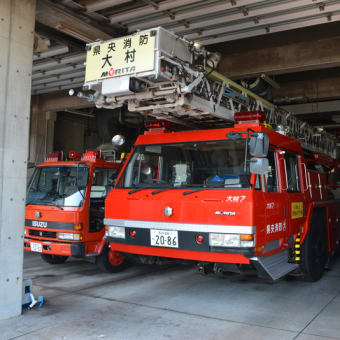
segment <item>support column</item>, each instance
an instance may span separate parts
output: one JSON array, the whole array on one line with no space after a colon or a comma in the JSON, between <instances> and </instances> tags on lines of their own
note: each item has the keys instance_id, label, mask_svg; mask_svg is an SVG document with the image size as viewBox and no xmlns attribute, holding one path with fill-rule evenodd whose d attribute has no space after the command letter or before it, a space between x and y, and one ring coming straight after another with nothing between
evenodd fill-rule
<instances>
[{"instance_id":1,"label":"support column","mask_svg":"<svg viewBox=\"0 0 340 340\"><path fill-rule=\"evenodd\" d=\"M56 112L52 112L48 111L50 112L46 112L46 129L45 134L46 132L45 142L45 156L49 153L53 151L54 137L54 129L56 118Z\"/></svg>"},{"instance_id":2,"label":"support column","mask_svg":"<svg viewBox=\"0 0 340 340\"><path fill-rule=\"evenodd\" d=\"M0 0L0 132L0 299L2 308L0 308L0 319L4 319L21 314L22 292L23 254L23 242L25 207L27 162L31 85L32 55L33 51L35 11L35 0Z\"/></svg>"}]
</instances>

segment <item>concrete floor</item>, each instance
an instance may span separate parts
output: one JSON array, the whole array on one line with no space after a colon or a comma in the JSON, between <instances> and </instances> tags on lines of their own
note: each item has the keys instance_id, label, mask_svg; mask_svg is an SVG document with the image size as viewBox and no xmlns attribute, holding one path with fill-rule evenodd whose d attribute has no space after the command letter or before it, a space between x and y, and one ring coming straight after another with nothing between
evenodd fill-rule
<instances>
[{"instance_id":1,"label":"concrete floor","mask_svg":"<svg viewBox=\"0 0 340 340\"><path fill-rule=\"evenodd\" d=\"M254 278L235 276L221 277L199 275L192 266L171 266L163 267L141 266L131 267L119 274L104 274L98 271L94 265L80 260L72 259L62 265L54 266L45 263L35 254L26 254L24 264L24 277L33 279L35 295L44 295L48 301L44 307L24 312L21 316L5 321L0 321L0 339L149 339L292 339L340 339L340 256L335 259L332 269L318 283L306 283L294 278L280 281L273 284Z\"/></svg>"}]
</instances>

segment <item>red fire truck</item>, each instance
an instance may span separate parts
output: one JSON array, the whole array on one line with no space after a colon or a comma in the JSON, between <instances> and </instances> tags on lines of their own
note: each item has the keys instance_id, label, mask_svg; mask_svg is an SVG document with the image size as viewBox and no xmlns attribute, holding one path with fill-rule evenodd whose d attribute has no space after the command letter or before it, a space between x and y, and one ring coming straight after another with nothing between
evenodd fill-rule
<instances>
[{"instance_id":1,"label":"red fire truck","mask_svg":"<svg viewBox=\"0 0 340 340\"><path fill-rule=\"evenodd\" d=\"M329 198L327 183L328 172L334 166L331 158L303 150L297 140L273 131L259 122L265 117L259 112L248 112L234 115L237 122L233 128L225 129L178 132L170 132L165 129L147 132L137 139L135 148L115 186L106 199L105 223L107 227L107 239L112 249L118 252L133 254L143 260L147 254L148 261L156 261L159 257L195 260L203 272L222 272L226 271L241 272L255 268L260 276L277 279L290 272L299 271L310 281L319 279L330 255L334 252L338 242L340 227L340 202Z\"/></svg>"},{"instance_id":2,"label":"red fire truck","mask_svg":"<svg viewBox=\"0 0 340 340\"><path fill-rule=\"evenodd\" d=\"M333 138L323 131L298 120L290 113L274 105L215 71L221 55L206 50L201 44L187 41L161 28L155 28L106 42L95 42L87 46L85 88L91 91L89 95L79 94L95 102L97 107L112 108L127 104L129 109L157 119L155 123L148 123L149 131L138 137L134 148L105 204L106 237L112 250L146 262L156 262L166 258L196 261L203 272L243 272L255 269L259 276L276 280L289 273L301 273L307 280L314 281L320 278L330 255L334 252L338 242L340 226L340 201L330 194L327 184L328 175L335 165L336 144ZM168 121L191 130L174 132ZM103 56L110 56L113 52L112 65L102 64ZM92 51L101 51L102 56ZM114 53L110 47L115 46Z\"/></svg>"},{"instance_id":3,"label":"red fire truck","mask_svg":"<svg viewBox=\"0 0 340 340\"><path fill-rule=\"evenodd\" d=\"M125 264L123 256L111 250L105 245L103 220L104 216L104 200L108 192L112 187L121 163L106 161L100 151L89 151L84 154L69 152L69 160L65 161L62 152L54 152L49 154L45 162L37 166L28 186L26 206L24 250L40 253L43 260L51 264L60 264L66 261L69 256L82 257L96 263L101 270L108 272L114 272L123 268Z\"/></svg>"}]
</instances>

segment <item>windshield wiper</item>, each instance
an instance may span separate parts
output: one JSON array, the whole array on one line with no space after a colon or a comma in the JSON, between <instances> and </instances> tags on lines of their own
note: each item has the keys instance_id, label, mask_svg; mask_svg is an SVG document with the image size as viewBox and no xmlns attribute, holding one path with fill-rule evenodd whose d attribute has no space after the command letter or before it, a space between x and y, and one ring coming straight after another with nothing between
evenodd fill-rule
<instances>
[{"instance_id":1,"label":"windshield wiper","mask_svg":"<svg viewBox=\"0 0 340 340\"><path fill-rule=\"evenodd\" d=\"M192 193L198 192L204 190L209 190L219 188L224 188L224 186L220 187L222 186L213 185L215 186L206 186L191 190L183 192L182 195L188 195Z\"/></svg>"},{"instance_id":2,"label":"windshield wiper","mask_svg":"<svg viewBox=\"0 0 340 340\"><path fill-rule=\"evenodd\" d=\"M188 195L192 193L198 192L204 190L216 189L213 187L210 188L206 187L203 187L199 188L188 191L183 192L182 195Z\"/></svg>"},{"instance_id":3,"label":"windshield wiper","mask_svg":"<svg viewBox=\"0 0 340 340\"><path fill-rule=\"evenodd\" d=\"M35 197L34 199L33 199L28 202L26 202L26 206L30 205L37 200L36 199Z\"/></svg>"},{"instance_id":4,"label":"windshield wiper","mask_svg":"<svg viewBox=\"0 0 340 340\"><path fill-rule=\"evenodd\" d=\"M151 187L140 187L135 189L134 189L128 192L129 196L130 195L136 192L146 189L154 189Z\"/></svg>"},{"instance_id":5,"label":"windshield wiper","mask_svg":"<svg viewBox=\"0 0 340 340\"><path fill-rule=\"evenodd\" d=\"M173 187L173 185L168 185L170 186L166 186L164 187L159 189L152 192L152 195L155 195L169 189L172 189Z\"/></svg>"}]
</instances>

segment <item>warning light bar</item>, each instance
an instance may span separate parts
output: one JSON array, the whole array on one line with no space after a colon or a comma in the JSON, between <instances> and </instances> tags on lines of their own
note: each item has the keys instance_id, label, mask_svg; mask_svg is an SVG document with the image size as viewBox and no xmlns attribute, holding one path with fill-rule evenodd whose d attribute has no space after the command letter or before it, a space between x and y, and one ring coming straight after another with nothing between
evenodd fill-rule
<instances>
[{"instance_id":1,"label":"warning light bar","mask_svg":"<svg viewBox=\"0 0 340 340\"><path fill-rule=\"evenodd\" d=\"M83 154L74 151L70 151L68 155L68 158L74 160L80 160L82 155Z\"/></svg>"},{"instance_id":2,"label":"warning light bar","mask_svg":"<svg viewBox=\"0 0 340 340\"><path fill-rule=\"evenodd\" d=\"M172 123L170 121L164 120L151 120L145 122L145 128L149 130L161 129L168 130L172 129L173 127Z\"/></svg>"},{"instance_id":3,"label":"warning light bar","mask_svg":"<svg viewBox=\"0 0 340 340\"><path fill-rule=\"evenodd\" d=\"M236 112L234 115L234 120L238 123L249 122L251 121L263 123L266 119L266 116L264 112L260 110L255 110L257 111L252 111Z\"/></svg>"},{"instance_id":4,"label":"warning light bar","mask_svg":"<svg viewBox=\"0 0 340 340\"><path fill-rule=\"evenodd\" d=\"M103 157L100 151L88 151L82 156L81 160L88 161L94 161L98 159L103 159Z\"/></svg>"},{"instance_id":5,"label":"warning light bar","mask_svg":"<svg viewBox=\"0 0 340 340\"><path fill-rule=\"evenodd\" d=\"M57 151L59 152L52 152L47 155L46 160L46 161L51 162L55 162L64 160L63 159L63 152Z\"/></svg>"}]
</instances>

